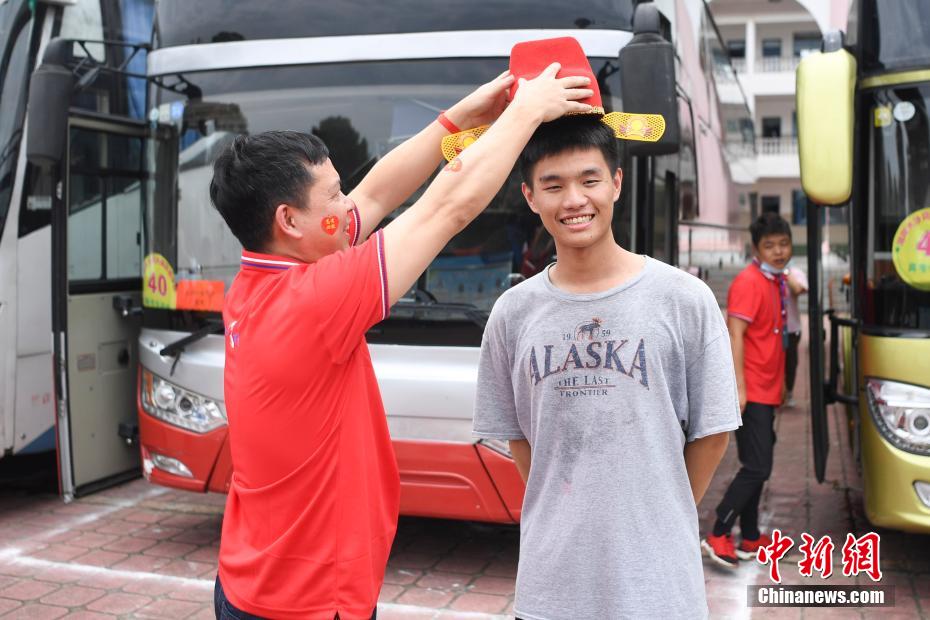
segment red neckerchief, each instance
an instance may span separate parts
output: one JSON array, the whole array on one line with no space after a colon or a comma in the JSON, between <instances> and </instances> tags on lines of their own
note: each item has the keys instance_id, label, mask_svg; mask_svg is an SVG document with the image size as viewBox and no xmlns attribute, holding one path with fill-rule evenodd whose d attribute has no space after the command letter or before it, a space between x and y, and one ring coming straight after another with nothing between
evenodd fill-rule
<instances>
[{"instance_id":1,"label":"red neckerchief","mask_svg":"<svg viewBox=\"0 0 930 620\"><path fill-rule=\"evenodd\" d=\"M784 273L778 274L772 274L761 268L761 261L757 258L753 258L753 263L760 273L768 280L776 282L778 289L778 293L780 306L781 326L780 331L784 332L787 325L787 309L786 305L787 291L787 280ZM776 333L780 333L777 328Z\"/></svg>"}]
</instances>

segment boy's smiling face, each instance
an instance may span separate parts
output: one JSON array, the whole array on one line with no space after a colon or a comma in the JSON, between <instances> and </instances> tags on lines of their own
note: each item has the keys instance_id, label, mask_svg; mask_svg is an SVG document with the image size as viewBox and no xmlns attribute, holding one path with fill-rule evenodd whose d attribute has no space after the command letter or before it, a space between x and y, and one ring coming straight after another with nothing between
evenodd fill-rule
<instances>
[{"instance_id":1,"label":"boy's smiling face","mask_svg":"<svg viewBox=\"0 0 930 620\"><path fill-rule=\"evenodd\" d=\"M611 171L600 149L594 147L568 150L541 158L533 168L532 185L522 184L522 191L532 211L540 215L543 224L555 241L557 248L586 248L603 239L605 235L612 235L611 225L614 205L620 194L622 182L622 172L620 168Z\"/></svg>"}]
</instances>

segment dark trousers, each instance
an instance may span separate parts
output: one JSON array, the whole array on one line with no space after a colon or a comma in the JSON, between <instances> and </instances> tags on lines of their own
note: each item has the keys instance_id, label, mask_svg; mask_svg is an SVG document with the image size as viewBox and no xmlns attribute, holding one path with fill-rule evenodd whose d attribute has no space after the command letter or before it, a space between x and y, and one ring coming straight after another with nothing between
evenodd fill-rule
<instances>
[{"instance_id":1,"label":"dark trousers","mask_svg":"<svg viewBox=\"0 0 930 620\"><path fill-rule=\"evenodd\" d=\"M795 384L796 373L798 362L798 353L799 343L801 339L801 332L788 333L788 347L786 351L785 364L785 385L788 392L792 392Z\"/></svg>"},{"instance_id":2,"label":"dark trousers","mask_svg":"<svg viewBox=\"0 0 930 620\"><path fill-rule=\"evenodd\" d=\"M717 520L714 533L728 533L739 516L743 539L753 540L759 537L758 520L758 509L764 484L770 476L773 463L773 450L775 442L774 422L775 406L748 402L742 416L742 426L735 431L739 458L741 467L731 483L716 510Z\"/></svg>"},{"instance_id":3,"label":"dark trousers","mask_svg":"<svg viewBox=\"0 0 930 620\"><path fill-rule=\"evenodd\" d=\"M218 575L215 583L214 598L215 615L218 620L265 620L265 619L240 610L233 605L225 596ZM373 612L370 620L376 620L377 612L377 608ZM339 620L338 612L333 620Z\"/></svg>"}]
</instances>

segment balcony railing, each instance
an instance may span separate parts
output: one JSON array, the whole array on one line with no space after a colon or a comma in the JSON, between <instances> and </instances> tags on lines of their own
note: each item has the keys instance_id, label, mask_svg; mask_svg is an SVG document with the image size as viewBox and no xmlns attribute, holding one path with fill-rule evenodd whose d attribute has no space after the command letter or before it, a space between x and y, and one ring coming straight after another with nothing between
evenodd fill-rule
<instances>
[{"instance_id":1,"label":"balcony railing","mask_svg":"<svg viewBox=\"0 0 930 620\"><path fill-rule=\"evenodd\" d=\"M789 155L797 153L797 138L792 135L787 137L761 138L757 139L757 153L760 155Z\"/></svg>"},{"instance_id":2,"label":"balcony railing","mask_svg":"<svg viewBox=\"0 0 930 620\"><path fill-rule=\"evenodd\" d=\"M756 73L762 73L789 72L794 72L801 58L793 57L764 57L756 61Z\"/></svg>"},{"instance_id":3,"label":"balcony railing","mask_svg":"<svg viewBox=\"0 0 930 620\"><path fill-rule=\"evenodd\" d=\"M753 142L745 142L735 139L725 141L725 153L734 159L754 159L757 155L757 151Z\"/></svg>"},{"instance_id":4,"label":"balcony railing","mask_svg":"<svg viewBox=\"0 0 930 620\"><path fill-rule=\"evenodd\" d=\"M765 57L757 59L754 66L755 73L767 73L790 72L795 71L801 58L793 57ZM737 73L746 73L747 69L745 58L732 58L731 62L734 69Z\"/></svg>"}]
</instances>

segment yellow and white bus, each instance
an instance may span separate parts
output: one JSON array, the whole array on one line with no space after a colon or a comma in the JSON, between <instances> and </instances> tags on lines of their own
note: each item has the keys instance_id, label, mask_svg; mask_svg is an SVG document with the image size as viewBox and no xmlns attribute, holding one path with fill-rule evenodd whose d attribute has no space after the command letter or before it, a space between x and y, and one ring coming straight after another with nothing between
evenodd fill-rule
<instances>
[{"instance_id":1,"label":"yellow and white bus","mask_svg":"<svg viewBox=\"0 0 930 620\"><path fill-rule=\"evenodd\" d=\"M809 198L808 240L811 281L810 297L812 416L816 475L823 482L830 443L826 405L845 406L852 447L861 467L866 515L873 524L907 531L930 532L930 4L922 0L858 0L853 3L845 42L839 32L826 35L823 52L803 59L797 73L797 98L802 184ZM829 239L822 236L823 224L835 208L848 211L849 264L844 283L826 276L831 256ZM821 343L829 330L829 372L825 377L825 349L812 343ZM848 304L837 296L841 287L847 288ZM836 311L837 299L849 306L846 312Z\"/></svg>"}]
</instances>

